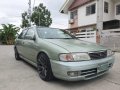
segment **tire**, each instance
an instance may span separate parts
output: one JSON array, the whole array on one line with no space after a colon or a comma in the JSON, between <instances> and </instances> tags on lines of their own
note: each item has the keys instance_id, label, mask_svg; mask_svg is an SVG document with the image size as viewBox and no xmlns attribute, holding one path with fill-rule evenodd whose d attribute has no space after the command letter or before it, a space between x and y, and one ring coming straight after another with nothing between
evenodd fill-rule
<instances>
[{"instance_id":1,"label":"tire","mask_svg":"<svg viewBox=\"0 0 120 90\"><path fill-rule=\"evenodd\" d=\"M15 53L15 59L17 60L21 60L21 59L18 52L16 48L14 49Z\"/></svg>"},{"instance_id":2,"label":"tire","mask_svg":"<svg viewBox=\"0 0 120 90\"><path fill-rule=\"evenodd\" d=\"M45 53L41 53L38 57L37 63L37 67L40 78L45 81L49 81L53 80L54 77L52 71L50 61L48 57Z\"/></svg>"}]
</instances>

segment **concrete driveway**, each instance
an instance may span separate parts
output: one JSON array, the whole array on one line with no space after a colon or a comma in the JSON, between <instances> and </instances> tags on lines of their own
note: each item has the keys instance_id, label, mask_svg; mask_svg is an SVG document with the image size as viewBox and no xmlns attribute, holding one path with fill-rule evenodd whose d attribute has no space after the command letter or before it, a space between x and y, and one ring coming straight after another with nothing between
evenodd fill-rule
<instances>
[{"instance_id":1,"label":"concrete driveway","mask_svg":"<svg viewBox=\"0 0 120 90\"><path fill-rule=\"evenodd\" d=\"M16 61L14 57L14 55L13 46L0 46L0 90L120 90L120 54L118 53L115 54L116 58L116 61L113 68L109 71L109 73L101 77L91 80L87 81L71 82L64 81L60 80L56 80L49 82L42 81L39 77L39 76L36 69L30 65L23 61Z\"/></svg>"}]
</instances>

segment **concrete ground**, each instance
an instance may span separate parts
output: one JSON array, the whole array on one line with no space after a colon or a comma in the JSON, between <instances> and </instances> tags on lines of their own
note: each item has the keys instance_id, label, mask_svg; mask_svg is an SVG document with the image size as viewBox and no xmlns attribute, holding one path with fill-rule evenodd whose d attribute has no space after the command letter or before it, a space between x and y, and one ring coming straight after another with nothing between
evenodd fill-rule
<instances>
[{"instance_id":1,"label":"concrete ground","mask_svg":"<svg viewBox=\"0 0 120 90\"><path fill-rule=\"evenodd\" d=\"M14 55L13 46L0 46L0 90L120 90L120 54L118 53L115 54L116 58L116 60L114 66L109 72L109 73L101 77L91 80L87 81L69 82L60 80L56 80L49 82L42 81L39 77L39 76L36 69L30 65L23 61L16 61L14 57Z\"/></svg>"}]
</instances>

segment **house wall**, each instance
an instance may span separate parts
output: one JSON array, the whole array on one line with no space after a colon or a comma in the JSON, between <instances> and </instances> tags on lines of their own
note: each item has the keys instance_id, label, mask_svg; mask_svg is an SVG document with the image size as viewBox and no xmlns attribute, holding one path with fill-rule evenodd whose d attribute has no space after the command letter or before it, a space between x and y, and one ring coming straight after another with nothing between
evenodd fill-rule
<instances>
[{"instance_id":1,"label":"house wall","mask_svg":"<svg viewBox=\"0 0 120 90\"><path fill-rule=\"evenodd\" d=\"M100 37L101 39L100 35L101 37L101 31L103 31L103 22L117 19L120 20L120 15L116 15L116 5L120 4L120 0L95 0L96 1L89 2L89 3L82 6L78 8L78 18L76 18L74 24L69 24L69 28L80 27L79 30L79 31L84 30L92 30L93 28L97 28L99 32L97 32L96 37L96 42L99 43L101 42L100 39L101 41ZM93 5L91 4L96 4L96 13L91 15L88 15L87 17L86 12L86 7L90 5ZM108 2L109 6L109 8L108 13L105 13L104 10L104 3L105 1ZM68 16L68 20L70 20L70 10L68 13L69 18ZM89 26L91 27L87 27L90 25L95 25L95 26L93 27ZM96 26L96 23L98 25Z\"/></svg>"},{"instance_id":2,"label":"house wall","mask_svg":"<svg viewBox=\"0 0 120 90\"><path fill-rule=\"evenodd\" d=\"M104 7L103 10L103 21L108 21L116 19L120 20L120 15L116 15L116 5L120 4L120 1L118 0L103 0L103 7L104 5L104 1L105 1L109 3L109 13L104 13Z\"/></svg>"},{"instance_id":3,"label":"house wall","mask_svg":"<svg viewBox=\"0 0 120 90\"><path fill-rule=\"evenodd\" d=\"M104 2L108 2L109 6L109 8L108 13L105 13L104 11L104 7L103 10L103 21L109 21L115 19L115 7L114 0L103 0L103 8L104 6Z\"/></svg>"},{"instance_id":4,"label":"house wall","mask_svg":"<svg viewBox=\"0 0 120 90\"><path fill-rule=\"evenodd\" d=\"M78 27L78 17L75 17L74 22L74 23L70 25L70 28L73 28Z\"/></svg>"},{"instance_id":5,"label":"house wall","mask_svg":"<svg viewBox=\"0 0 120 90\"><path fill-rule=\"evenodd\" d=\"M69 28L79 27L84 26L95 24L96 24L98 20L97 15L98 17L97 13L98 15L97 10L98 10L97 7L98 5L97 0L93 1L78 8L78 18L75 19L74 24L69 24ZM103 5L100 5L103 7L102 10L99 11L103 13L103 15L99 17L103 17L101 19L101 21L108 21L116 19L120 20L120 15L116 15L116 5L120 4L120 0L102 0L103 4ZM86 7L92 4L93 4L96 3L96 13L95 14L86 16ZM105 1L109 3L109 12L107 13L104 12L104 4ZM69 18L68 16L68 20L70 20L70 10L68 13Z\"/></svg>"},{"instance_id":6,"label":"house wall","mask_svg":"<svg viewBox=\"0 0 120 90\"><path fill-rule=\"evenodd\" d=\"M92 15L86 16L86 7L92 4L96 4L96 8L97 7L97 1L92 1L94 2L91 2L78 8L78 26L84 26L94 24L96 24L97 20L97 9L96 9L96 13Z\"/></svg>"}]
</instances>

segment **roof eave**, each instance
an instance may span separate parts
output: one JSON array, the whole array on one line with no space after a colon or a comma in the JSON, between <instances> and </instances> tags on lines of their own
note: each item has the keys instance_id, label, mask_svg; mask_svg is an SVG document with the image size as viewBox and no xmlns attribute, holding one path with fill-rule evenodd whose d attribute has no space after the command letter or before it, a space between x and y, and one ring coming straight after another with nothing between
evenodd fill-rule
<instances>
[{"instance_id":1,"label":"roof eave","mask_svg":"<svg viewBox=\"0 0 120 90\"><path fill-rule=\"evenodd\" d=\"M66 0L66 1L63 5L59 11L60 11L60 13L68 14L66 13L68 13L68 9L73 2L75 0Z\"/></svg>"}]
</instances>

